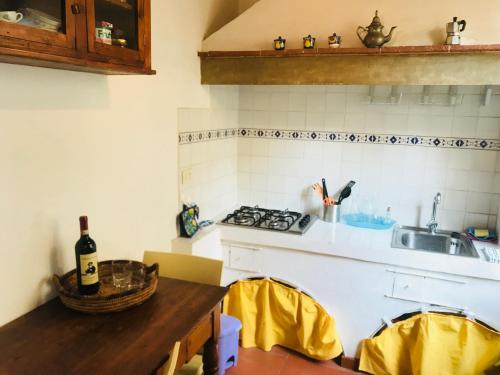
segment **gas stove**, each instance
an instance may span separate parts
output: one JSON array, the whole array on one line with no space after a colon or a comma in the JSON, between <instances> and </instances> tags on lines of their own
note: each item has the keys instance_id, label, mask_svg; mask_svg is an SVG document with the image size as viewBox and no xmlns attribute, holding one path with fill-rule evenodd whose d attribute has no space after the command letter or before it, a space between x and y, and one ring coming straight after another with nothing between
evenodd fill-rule
<instances>
[{"instance_id":1,"label":"gas stove","mask_svg":"<svg viewBox=\"0 0 500 375\"><path fill-rule=\"evenodd\" d=\"M315 216L306 215L296 212L285 210L274 210L261 208L257 206L253 207L245 206L241 206L240 208L229 214L219 223L226 225L241 226L256 229L284 232L301 235L305 233L316 219Z\"/></svg>"}]
</instances>

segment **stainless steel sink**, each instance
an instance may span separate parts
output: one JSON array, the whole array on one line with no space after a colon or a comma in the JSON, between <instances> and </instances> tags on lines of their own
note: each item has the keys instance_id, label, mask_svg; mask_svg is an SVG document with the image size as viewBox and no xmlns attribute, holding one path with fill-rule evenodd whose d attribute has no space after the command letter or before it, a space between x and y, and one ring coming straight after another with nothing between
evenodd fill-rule
<instances>
[{"instance_id":1,"label":"stainless steel sink","mask_svg":"<svg viewBox=\"0 0 500 375\"><path fill-rule=\"evenodd\" d=\"M394 229L391 247L396 248L410 250L416 250L458 256L478 258L479 256L471 241L466 236L462 234L456 240L456 247L452 243L452 232L438 231L435 234L429 233L428 229L411 227L397 227Z\"/></svg>"}]
</instances>

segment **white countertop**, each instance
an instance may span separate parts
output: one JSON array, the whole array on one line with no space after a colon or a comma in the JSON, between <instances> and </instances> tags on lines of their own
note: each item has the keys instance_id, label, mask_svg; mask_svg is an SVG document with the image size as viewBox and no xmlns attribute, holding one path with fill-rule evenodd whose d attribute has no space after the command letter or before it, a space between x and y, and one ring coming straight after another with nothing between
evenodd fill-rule
<instances>
[{"instance_id":1,"label":"white countertop","mask_svg":"<svg viewBox=\"0 0 500 375\"><path fill-rule=\"evenodd\" d=\"M391 248L392 230L381 231L357 228L338 223L334 225L317 220L303 236L293 234L222 225L216 225L220 229L222 241L241 243L277 248L289 249L323 255L327 255L383 264L478 278L500 281L500 265L487 262L479 250L480 258L470 258L402 249Z\"/></svg>"}]
</instances>

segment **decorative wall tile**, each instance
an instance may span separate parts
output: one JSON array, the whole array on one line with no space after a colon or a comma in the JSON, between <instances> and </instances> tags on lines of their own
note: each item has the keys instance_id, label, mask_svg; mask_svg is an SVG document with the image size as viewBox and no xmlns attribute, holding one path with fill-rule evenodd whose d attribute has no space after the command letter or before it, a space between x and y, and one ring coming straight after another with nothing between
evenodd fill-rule
<instances>
[{"instance_id":1,"label":"decorative wall tile","mask_svg":"<svg viewBox=\"0 0 500 375\"><path fill-rule=\"evenodd\" d=\"M179 144L185 144L202 142L237 137L250 138L290 140L318 142L330 142L360 144L380 144L387 145L420 146L435 148L470 149L496 151L500 151L500 140L494 139L455 137L422 136L416 135L384 134L352 132L338 132L298 129L294 130L282 129L250 128L230 128L228 129L204 130L179 133Z\"/></svg>"},{"instance_id":2,"label":"decorative wall tile","mask_svg":"<svg viewBox=\"0 0 500 375\"><path fill-rule=\"evenodd\" d=\"M238 137L238 129L234 128L230 128L228 129L202 130L190 132L180 132L178 140L180 145L192 143L207 142L207 141L224 139Z\"/></svg>"},{"instance_id":3,"label":"decorative wall tile","mask_svg":"<svg viewBox=\"0 0 500 375\"><path fill-rule=\"evenodd\" d=\"M471 149L484 150L500 151L500 141L495 139L468 138L462 137L447 137L389 134L360 133L354 132L338 132L307 130L298 130L271 129L239 128L238 133L239 137L270 139L296 140L301 141L326 142L359 143L366 144L400 145L409 146L421 146L437 148Z\"/></svg>"}]
</instances>

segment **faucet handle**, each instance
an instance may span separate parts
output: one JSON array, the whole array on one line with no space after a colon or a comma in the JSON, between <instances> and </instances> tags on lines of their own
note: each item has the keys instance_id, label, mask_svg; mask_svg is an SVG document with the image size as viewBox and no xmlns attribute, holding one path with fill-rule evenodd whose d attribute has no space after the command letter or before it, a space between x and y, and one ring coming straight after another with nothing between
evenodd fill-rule
<instances>
[{"instance_id":1,"label":"faucet handle","mask_svg":"<svg viewBox=\"0 0 500 375\"><path fill-rule=\"evenodd\" d=\"M435 203L437 204L441 203L442 197L441 193L439 192L438 192L435 197L434 200Z\"/></svg>"}]
</instances>

